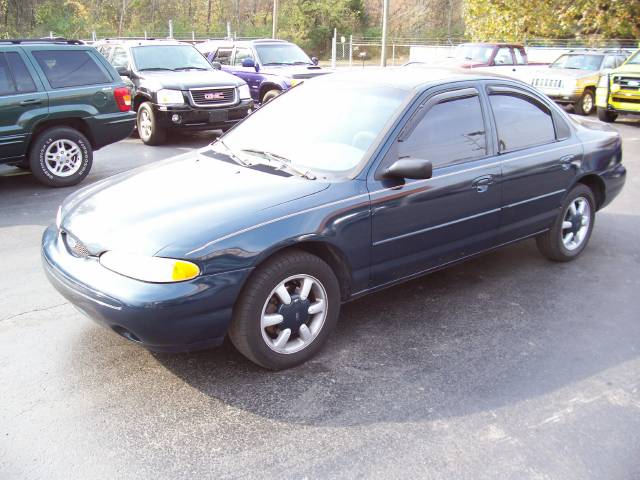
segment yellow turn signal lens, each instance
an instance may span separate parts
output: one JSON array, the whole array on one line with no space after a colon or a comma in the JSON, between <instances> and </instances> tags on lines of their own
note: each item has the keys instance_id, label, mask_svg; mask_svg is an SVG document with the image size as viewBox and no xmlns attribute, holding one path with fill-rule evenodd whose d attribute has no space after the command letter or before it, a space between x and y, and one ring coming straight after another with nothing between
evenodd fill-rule
<instances>
[{"instance_id":1,"label":"yellow turn signal lens","mask_svg":"<svg viewBox=\"0 0 640 480\"><path fill-rule=\"evenodd\" d=\"M172 279L175 281L179 281L188 280L194 278L199 275L200 272L198 266L192 263L178 260L174 263L172 275Z\"/></svg>"}]
</instances>

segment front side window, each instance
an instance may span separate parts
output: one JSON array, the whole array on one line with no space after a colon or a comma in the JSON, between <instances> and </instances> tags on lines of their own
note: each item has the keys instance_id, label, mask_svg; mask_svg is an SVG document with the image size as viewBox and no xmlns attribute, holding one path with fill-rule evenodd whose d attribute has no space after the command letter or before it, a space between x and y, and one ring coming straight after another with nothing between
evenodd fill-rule
<instances>
[{"instance_id":1,"label":"front side window","mask_svg":"<svg viewBox=\"0 0 640 480\"><path fill-rule=\"evenodd\" d=\"M507 47L502 47L498 49L498 50L494 58L494 65L509 65L513 64L512 54L511 53L511 49Z\"/></svg>"},{"instance_id":2,"label":"front side window","mask_svg":"<svg viewBox=\"0 0 640 480\"><path fill-rule=\"evenodd\" d=\"M20 55L16 52L7 52L6 54L8 63L13 74L13 78L15 82L15 86L18 93L29 93L34 92L37 90L33 79Z\"/></svg>"},{"instance_id":3,"label":"front side window","mask_svg":"<svg viewBox=\"0 0 640 480\"><path fill-rule=\"evenodd\" d=\"M464 161L485 157L487 152L485 127L479 98L478 95L464 98L459 98L442 102L431 107L409 136L400 145L400 156L407 156L431 161L434 167L443 167Z\"/></svg>"},{"instance_id":4,"label":"front side window","mask_svg":"<svg viewBox=\"0 0 640 480\"><path fill-rule=\"evenodd\" d=\"M265 65L311 65L312 63L308 56L306 54L301 48L294 44L282 43L284 44L270 44L256 45L255 48L262 64Z\"/></svg>"},{"instance_id":5,"label":"front side window","mask_svg":"<svg viewBox=\"0 0 640 480\"><path fill-rule=\"evenodd\" d=\"M266 151L287 159L297 168L311 171L334 178L345 178L361 164L367 151L375 142L387 124L398 115L401 106L411 92L392 87L341 81L323 77L297 86L253 113L222 138L223 142L237 156L249 162L256 162L261 160L246 150ZM225 153L224 147L216 143L213 147Z\"/></svg>"},{"instance_id":6,"label":"front side window","mask_svg":"<svg viewBox=\"0 0 640 480\"><path fill-rule=\"evenodd\" d=\"M122 47L115 47L112 54L111 63L114 67L128 67L129 63L129 59L126 50Z\"/></svg>"},{"instance_id":7,"label":"front side window","mask_svg":"<svg viewBox=\"0 0 640 480\"><path fill-rule=\"evenodd\" d=\"M213 60L218 62L222 65L230 65L231 56L232 52L232 49L220 48L218 50L213 58Z\"/></svg>"},{"instance_id":8,"label":"front side window","mask_svg":"<svg viewBox=\"0 0 640 480\"><path fill-rule=\"evenodd\" d=\"M184 45L144 45L131 48L134 63L138 71L153 70L171 70L175 71L192 69L197 70L212 70L212 66L196 48L190 45L182 44Z\"/></svg>"},{"instance_id":9,"label":"front side window","mask_svg":"<svg viewBox=\"0 0 640 480\"><path fill-rule=\"evenodd\" d=\"M536 100L528 96L515 94L491 94L489 98L496 123L500 152L506 152L548 143L555 141L555 131L551 112Z\"/></svg>"},{"instance_id":10,"label":"front side window","mask_svg":"<svg viewBox=\"0 0 640 480\"><path fill-rule=\"evenodd\" d=\"M640 64L640 50L638 50L637 52L630 57L629 58L626 62L626 64L636 64L634 65Z\"/></svg>"},{"instance_id":11,"label":"front side window","mask_svg":"<svg viewBox=\"0 0 640 480\"><path fill-rule=\"evenodd\" d=\"M34 51L33 55L53 88L59 88L108 83L112 81L104 69L98 64L89 51L83 50L42 50L40 51Z\"/></svg>"},{"instance_id":12,"label":"front side window","mask_svg":"<svg viewBox=\"0 0 640 480\"><path fill-rule=\"evenodd\" d=\"M237 48L236 51L234 61L234 66L242 66L242 62L246 59L248 58L253 60L253 56L248 48Z\"/></svg>"},{"instance_id":13,"label":"front side window","mask_svg":"<svg viewBox=\"0 0 640 480\"><path fill-rule=\"evenodd\" d=\"M611 69L616 67L617 65L616 57L614 56L606 56L603 64L603 68L606 69Z\"/></svg>"}]
</instances>

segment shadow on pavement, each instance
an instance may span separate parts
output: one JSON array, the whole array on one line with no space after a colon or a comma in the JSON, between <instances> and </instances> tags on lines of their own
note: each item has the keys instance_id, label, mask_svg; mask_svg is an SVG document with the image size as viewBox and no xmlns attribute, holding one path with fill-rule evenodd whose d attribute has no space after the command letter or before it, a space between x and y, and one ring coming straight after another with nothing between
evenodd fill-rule
<instances>
[{"instance_id":1,"label":"shadow on pavement","mask_svg":"<svg viewBox=\"0 0 640 480\"><path fill-rule=\"evenodd\" d=\"M638 356L640 324L637 320L640 302L632 284L619 274L637 254L633 246L622 244L630 228L640 234L640 217L602 214L591 245L579 260L566 264L551 263L538 254L533 240L518 244L345 305L337 328L319 357L290 371L271 373L253 365L227 344L216 350L186 355L154 355L166 368L207 396L254 414L283 422L314 425L357 425L384 422L408 422L466 415L521 402L564 387Z\"/></svg>"}]
</instances>

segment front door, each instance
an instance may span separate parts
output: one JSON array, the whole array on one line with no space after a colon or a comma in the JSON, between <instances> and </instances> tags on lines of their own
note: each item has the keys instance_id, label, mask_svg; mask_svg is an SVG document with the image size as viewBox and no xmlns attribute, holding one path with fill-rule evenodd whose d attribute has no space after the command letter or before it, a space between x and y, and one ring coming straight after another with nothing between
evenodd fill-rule
<instances>
[{"instance_id":1,"label":"front door","mask_svg":"<svg viewBox=\"0 0 640 480\"><path fill-rule=\"evenodd\" d=\"M235 50L233 59L231 72L246 81L250 89L251 94L254 100L259 101L260 77L255 67L243 67L242 62L246 59L250 59L254 61L254 64L257 64L257 60L250 49L246 47L236 47Z\"/></svg>"},{"instance_id":2,"label":"front door","mask_svg":"<svg viewBox=\"0 0 640 480\"><path fill-rule=\"evenodd\" d=\"M426 271L491 247L495 243L500 215L500 165L492 155L493 146L487 133L488 113L477 88L466 82L458 88L429 93L405 126L380 165L368 180L372 212L372 263L371 278L373 287ZM427 180L388 180L380 177L380 172L397 158L429 159L433 165L433 177Z\"/></svg>"},{"instance_id":3,"label":"front door","mask_svg":"<svg viewBox=\"0 0 640 480\"><path fill-rule=\"evenodd\" d=\"M30 133L35 123L48 115L48 97L33 68L24 57L19 48L14 50L5 50L0 56L0 161L18 159L26 154Z\"/></svg>"}]
</instances>

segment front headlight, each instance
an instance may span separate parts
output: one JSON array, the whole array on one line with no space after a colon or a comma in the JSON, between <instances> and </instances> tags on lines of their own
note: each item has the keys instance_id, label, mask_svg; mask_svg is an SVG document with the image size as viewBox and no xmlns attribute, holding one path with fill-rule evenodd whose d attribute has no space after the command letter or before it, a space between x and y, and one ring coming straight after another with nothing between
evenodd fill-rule
<instances>
[{"instance_id":1,"label":"front headlight","mask_svg":"<svg viewBox=\"0 0 640 480\"><path fill-rule=\"evenodd\" d=\"M100 263L105 267L119 274L142 281L156 283L167 283L178 282L192 279L196 277L200 274L200 270L198 266L193 263L187 261L160 257L150 257L112 251L107 251L100 256Z\"/></svg>"},{"instance_id":2,"label":"front headlight","mask_svg":"<svg viewBox=\"0 0 640 480\"><path fill-rule=\"evenodd\" d=\"M180 105L184 104L184 99L182 91L178 90L162 89L157 92L157 103L160 105Z\"/></svg>"},{"instance_id":3,"label":"front headlight","mask_svg":"<svg viewBox=\"0 0 640 480\"><path fill-rule=\"evenodd\" d=\"M562 90L567 92L571 92L571 93L576 89L578 82L576 79L564 79L562 85Z\"/></svg>"},{"instance_id":4,"label":"front headlight","mask_svg":"<svg viewBox=\"0 0 640 480\"><path fill-rule=\"evenodd\" d=\"M250 99L251 95L250 90L248 84L244 84L238 87L239 97L241 99Z\"/></svg>"}]
</instances>

